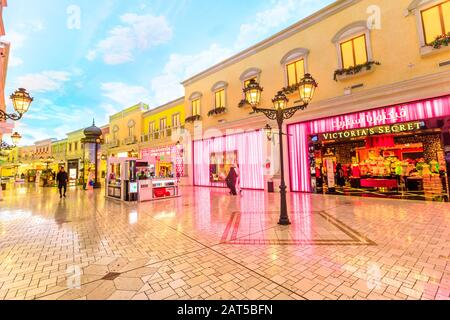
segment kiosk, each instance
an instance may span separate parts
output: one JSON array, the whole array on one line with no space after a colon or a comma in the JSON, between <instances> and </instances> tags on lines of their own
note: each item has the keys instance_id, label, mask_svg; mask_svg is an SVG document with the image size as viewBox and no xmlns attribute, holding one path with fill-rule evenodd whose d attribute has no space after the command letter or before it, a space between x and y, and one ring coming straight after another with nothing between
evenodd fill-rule
<instances>
[{"instance_id":1,"label":"kiosk","mask_svg":"<svg viewBox=\"0 0 450 320\"><path fill-rule=\"evenodd\" d=\"M173 170L175 164L165 158L163 162L159 157L146 157L142 159L128 158L110 158L108 161L108 168L106 186L106 197L122 201L136 201L143 202L178 197L180 197L179 182Z\"/></svg>"},{"instance_id":2,"label":"kiosk","mask_svg":"<svg viewBox=\"0 0 450 320\"><path fill-rule=\"evenodd\" d=\"M138 194L136 176L136 159L132 158L110 158L108 161L108 173L106 179L106 197L123 201L137 201L137 192Z\"/></svg>"}]
</instances>

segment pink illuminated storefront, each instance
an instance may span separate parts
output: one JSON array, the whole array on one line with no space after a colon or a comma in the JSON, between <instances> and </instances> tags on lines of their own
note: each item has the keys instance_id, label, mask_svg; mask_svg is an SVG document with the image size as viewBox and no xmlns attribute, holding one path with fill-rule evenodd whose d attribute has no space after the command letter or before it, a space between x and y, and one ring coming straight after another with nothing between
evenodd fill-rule
<instances>
[{"instance_id":1,"label":"pink illuminated storefront","mask_svg":"<svg viewBox=\"0 0 450 320\"><path fill-rule=\"evenodd\" d=\"M184 154L183 156L184 151L181 146L174 145L172 146L160 147L152 148L148 148L141 150L141 158L156 157L160 163L165 163L170 168L166 168L171 172L175 172L177 178L181 178L185 175L184 160ZM172 168L173 165L176 168Z\"/></svg>"},{"instance_id":2,"label":"pink illuminated storefront","mask_svg":"<svg viewBox=\"0 0 450 320\"><path fill-rule=\"evenodd\" d=\"M225 187L225 179L231 166L239 165L241 188L245 189L264 190L264 151L266 146L264 133L260 130L194 141L193 143L194 179L194 185L198 186L221 187Z\"/></svg>"},{"instance_id":3,"label":"pink illuminated storefront","mask_svg":"<svg viewBox=\"0 0 450 320\"><path fill-rule=\"evenodd\" d=\"M450 147L445 145L443 137L450 129L450 95L420 101L295 124L288 125L289 141L290 183L292 191L301 192L335 193L344 195L373 196L408 199L434 200L439 201L448 200L448 181L447 174L450 161Z\"/></svg>"}]
</instances>

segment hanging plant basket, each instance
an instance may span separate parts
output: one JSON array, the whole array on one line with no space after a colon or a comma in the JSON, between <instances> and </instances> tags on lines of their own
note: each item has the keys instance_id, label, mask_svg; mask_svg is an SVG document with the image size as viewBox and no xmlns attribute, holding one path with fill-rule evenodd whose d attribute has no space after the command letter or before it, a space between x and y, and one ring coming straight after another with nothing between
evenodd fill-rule
<instances>
[{"instance_id":1,"label":"hanging plant basket","mask_svg":"<svg viewBox=\"0 0 450 320\"><path fill-rule=\"evenodd\" d=\"M444 46L449 46L450 40L450 33L443 35L437 37L430 45L431 46L435 49L439 49L443 47Z\"/></svg>"},{"instance_id":2,"label":"hanging plant basket","mask_svg":"<svg viewBox=\"0 0 450 320\"><path fill-rule=\"evenodd\" d=\"M211 116L223 114L227 112L227 109L224 107L219 107L221 108L216 108L212 110L211 109L208 113L208 117L212 117Z\"/></svg>"},{"instance_id":3,"label":"hanging plant basket","mask_svg":"<svg viewBox=\"0 0 450 320\"><path fill-rule=\"evenodd\" d=\"M363 71L369 71L376 65L381 65L381 63L376 61L370 61L363 64L357 65L353 67L345 68L336 70L334 73L334 80L337 81L339 80L339 76L348 76L355 75Z\"/></svg>"},{"instance_id":4,"label":"hanging plant basket","mask_svg":"<svg viewBox=\"0 0 450 320\"><path fill-rule=\"evenodd\" d=\"M299 89L300 85L299 83L297 84L296 84L282 88L282 90L285 95L289 95L294 93Z\"/></svg>"},{"instance_id":5,"label":"hanging plant basket","mask_svg":"<svg viewBox=\"0 0 450 320\"><path fill-rule=\"evenodd\" d=\"M188 123L194 123L195 121L199 121L201 120L201 116L199 115L195 115L190 117L189 117L185 119L185 122Z\"/></svg>"}]
</instances>

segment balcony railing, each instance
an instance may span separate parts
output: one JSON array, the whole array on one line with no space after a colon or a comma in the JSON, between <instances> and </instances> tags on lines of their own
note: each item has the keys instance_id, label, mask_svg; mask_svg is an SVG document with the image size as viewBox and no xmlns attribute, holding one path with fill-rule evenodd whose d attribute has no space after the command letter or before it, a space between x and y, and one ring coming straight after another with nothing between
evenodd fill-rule
<instances>
[{"instance_id":1,"label":"balcony railing","mask_svg":"<svg viewBox=\"0 0 450 320\"><path fill-rule=\"evenodd\" d=\"M109 143L105 145L105 148L108 149L116 148L120 146L120 142L118 140L114 140Z\"/></svg>"},{"instance_id":2,"label":"balcony railing","mask_svg":"<svg viewBox=\"0 0 450 320\"><path fill-rule=\"evenodd\" d=\"M176 135L176 134L180 135L184 134L185 127L183 126L178 126L180 127L168 128L167 128L163 130L155 131L146 135L142 135L141 138L141 142L143 143L158 140L172 137L172 135Z\"/></svg>"},{"instance_id":3,"label":"balcony railing","mask_svg":"<svg viewBox=\"0 0 450 320\"><path fill-rule=\"evenodd\" d=\"M136 137L134 136L130 136L132 137L129 137L125 139L124 140L124 145L129 145L136 144L138 142Z\"/></svg>"}]
</instances>

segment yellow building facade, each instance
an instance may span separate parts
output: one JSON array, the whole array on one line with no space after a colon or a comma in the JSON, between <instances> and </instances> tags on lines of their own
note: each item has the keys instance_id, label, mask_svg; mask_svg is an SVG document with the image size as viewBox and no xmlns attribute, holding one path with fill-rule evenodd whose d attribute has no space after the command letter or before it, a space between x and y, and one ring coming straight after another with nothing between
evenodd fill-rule
<instances>
[{"instance_id":1,"label":"yellow building facade","mask_svg":"<svg viewBox=\"0 0 450 320\"><path fill-rule=\"evenodd\" d=\"M178 141L177 136L180 130L184 129L185 121L185 112L184 97L168 103L146 112L142 116L142 129L140 149L151 147L164 146L174 144ZM177 141L172 141L172 137Z\"/></svg>"},{"instance_id":2,"label":"yellow building facade","mask_svg":"<svg viewBox=\"0 0 450 320\"><path fill-rule=\"evenodd\" d=\"M58 140L53 142L52 145L52 156L54 160L54 161L51 166L52 170L56 171L57 173L62 166L66 167L67 163L67 156L68 140L66 139L61 139L63 140Z\"/></svg>"},{"instance_id":3,"label":"yellow building facade","mask_svg":"<svg viewBox=\"0 0 450 320\"><path fill-rule=\"evenodd\" d=\"M186 184L186 175L187 171L186 166L186 159L189 139L185 137L185 112L184 97L178 99L148 111L142 115L142 133L139 148L140 156L144 158L148 156L155 156L160 158L162 162L165 162L171 172L175 173L180 179L181 184Z\"/></svg>"},{"instance_id":4,"label":"yellow building facade","mask_svg":"<svg viewBox=\"0 0 450 320\"><path fill-rule=\"evenodd\" d=\"M449 32L446 22L450 14L450 2L446 0L395 0L339 0L288 28L183 82L185 88L186 122L191 123L188 127L195 140L205 139L205 135L231 135L230 130L255 130L263 128L269 122L273 127L277 125L260 114L254 114L251 107L244 100L243 89L250 79L255 79L264 89L260 107L272 108L272 99L278 91L284 91L290 100L289 107L298 104L299 97L294 84L309 72L319 84L313 101L305 111L300 111L292 118L285 122L285 127L291 124L431 98L445 96L450 92L450 52L447 46L429 42L435 33ZM276 154L277 143L272 142L265 146L264 160L276 170L278 156L270 160L271 155ZM188 171L195 171L196 156ZM443 15L443 19L429 19L437 14ZM288 148L285 148L285 159L289 158ZM285 175L291 174L287 164ZM207 184L207 177L202 178L203 184ZM284 142L288 144L286 136Z\"/></svg>"},{"instance_id":5,"label":"yellow building facade","mask_svg":"<svg viewBox=\"0 0 450 320\"><path fill-rule=\"evenodd\" d=\"M67 163L66 170L68 172L71 185L77 185L82 183L83 157L83 146L81 141L84 137L84 129L80 129L73 132L68 133L67 136L66 162Z\"/></svg>"},{"instance_id":6,"label":"yellow building facade","mask_svg":"<svg viewBox=\"0 0 450 320\"><path fill-rule=\"evenodd\" d=\"M117 156L126 157L132 153L137 154L139 149L140 136L142 132L142 114L150 109L145 103L140 103L132 107L126 109L114 115L110 116L109 129L109 143L105 147L109 156Z\"/></svg>"}]
</instances>

